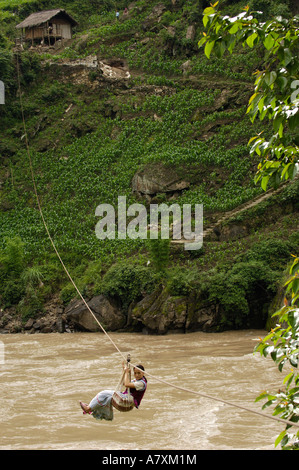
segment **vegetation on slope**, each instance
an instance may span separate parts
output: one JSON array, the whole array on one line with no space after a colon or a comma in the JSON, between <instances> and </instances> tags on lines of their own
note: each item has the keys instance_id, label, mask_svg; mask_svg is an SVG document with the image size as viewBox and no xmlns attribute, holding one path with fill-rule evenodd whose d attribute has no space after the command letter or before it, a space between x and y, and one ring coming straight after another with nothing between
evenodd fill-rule
<instances>
[{"instance_id":1,"label":"vegetation on slope","mask_svg":"<svg viewBox=\"0 0 299 470\"><path fill-rule=\"evenodd\" d=\"M132 192L132 178L137 171L149 164L161 164L192 175L192 183L189 189L176 194L176 203L204 204L204 224L212 223L219 213L236 207L261 193L261 189L252 183L257 162L249 155L247 144L250 137L261 129L261 123L251 123L245 113L247 100L252 93L252 73L263 60L262 54L240 50L238 54L208 61L196 45L202 28L202 12L207 2L164 1L160 16L152 14L153 8L162 2L136 1L127 18L115 21L115 2L94 0L82 2L64 0L58 3L80 22L74 38L66 48L41 54L26 50L19 54L24 111L37 187L46 220L59 251L84 294L117 291L121 287L130 299L140 298L144 292L149 292L158 281L153 262L147 267L148 259L155 259L144 240L98 240L95 235L95 209L101 203L109 203L116 207L118 195L126 196L128 205L141 200ZM0 145L2 165L0 172L1 246L0 275L3 285L2 306L17 305L24 319L39 313L45 300L59 289L63 301L68 302L74 294L64 277L47 238L36 205L25 146L16 78L16 56L13 52L13 39L16 35L15 25L33 11L58 7L55 1L20 1L0 2L2 21L0 35L0 54L1 78L6 84L6 103L1 120L4 137ZM234 317L248 315L247 296L263 280L263 289L274 295L277 281L281 277L290 252L298 249L294 210L296 198L296 186L272 202L277 214L272 221L266 217L272 205L263 205L255 215L255 224L250 221L248 237L239 239L207 242L201 251L191 255L183 251L170 251L166 281L174 295L186 295L193 289L201 289L209 299L219 301L225 308L224 326L237 327L245 324ZM75 83L61 65L64 61L85 58L94 54L101 60L120 58L125 61L131 73L130 81L123 83L102 82L97 71L90 71L87 82ZM265 14L291 14L291 3L264 1ZM228 14L239 12L243 4L227 0L223 5ZM193 41L186 39L186 32L189 25L194 25L196 32ZM122 262L129 257L131 273L125 278ZM157 194L156 202L169 202L165 193ZM235 313L239 298L244 299L242 312ZM269 258L279 255L278 265L269 265ZM123 276L109 276L109 269L117 269ZM12 277L12 267L18 258L17 274ZM124 0L116 5L121 9L128 5ZM189 59L187 73L181 66ZM262 255L256 254L263 245ZM28 272L35 275L33 282ZM251 259L249 248L255 255Z\"/></svg>"}]
</instances>

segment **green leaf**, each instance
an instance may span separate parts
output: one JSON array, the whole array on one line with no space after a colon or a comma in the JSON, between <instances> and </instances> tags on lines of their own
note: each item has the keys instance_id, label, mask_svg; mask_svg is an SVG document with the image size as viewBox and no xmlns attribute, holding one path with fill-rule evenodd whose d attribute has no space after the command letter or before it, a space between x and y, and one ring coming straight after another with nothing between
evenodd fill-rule
<instances>
[{"instance_id":1,"label":"green leaf","mask_svg":"<svg viewBox=\"0 0 299 470\"><path fill-rule=\"evenodd\" d=\"M209 21L209 17L210 16L206 15L204 16L203 17L203 24L206 29L206 27Z\"/></svg>"},{"instance_id":2,"label":"green leaf","mask_svg":"<svg viewBox=\"0 0 299 470\"><path fill-rule=\"evenodd\" d=\"M292 289L295 295L296 295L299 289L299 278L295 278L293 281L292 285ZM299 315L298 318L299 320ZM296 326L298 325L297 323ZM298 313L297 314L298 316Z\"/></svg>"},{"instance_id":3,"label":"green leaf","mask_svg":"<svg viewBox=\"0 0 299 470\"><path fill-rule=\"evenodd\" d=\"M269 398L271 399L263 405L262 409L264 409L274 404L277 400L275 396L268 395L268 399Z\"/></svg>"},{"instance_id":4,"label":"green leaf","mask_svg":"<svg viewBox=\"0 0 299 470\"><path fill-rule=\"evenodd\" d=\"M287 78L283 76L279 76L276 81L276 83L280 88L282 92L285 88L288 82Z\"/></svg>"},{"instance_id":5,"label":"green leaf","mask_svg":"<svg viewBox=\"0 0 299 470\"><path fill-rule=\"evenodd\" d=\"M257 37L258 37L257 33L254 33L250 35L246 40L247 45L251 48L254 46L254 42Z\"/></svg>"},{"instance_id":6,"label":"green leaf","mask_svg":"<svg viewBox=\"0 0 299 470\"><path fill-rule=\"evenodd\" d=\"M292 327L292 328L297 329L297 328L299 324L299 309L295 310L294 310L290 312L289 313L289 322ZM295 281L298 281L297 290L299 286L299 278L297 278L293 283L293 285Z\"/></svg>"},{"instance_id":7,"label":"green leaf","mask_svg":"<svg viewBox=\"0 0 299 470\"><path fill-rule=\"evenodd\" d=\"M258 138L254 144L252 146L250 152L253 153L254 151L260 155L261 153L260 149L259 148L260 144L264 141L264 139Z\"/></svg>"},{"instance_id":8,"label":"green leaf","mask_svg":"<svg viewBox=\"0 0 299 470\"><path fill-rule=\"evenodd\" d=\"M234 47L236 42L236 38L234 36L230 36L227 43L227 47L228 51L232 54L233 50Z\"/></svg>"},{"instance_id":9,"label":"green leaf","mask_svg":"<svg viewBox=\"0 0 299 470\"><path fill-rule=\"evenodd\" d=\"M260 110L260 114L259 119L262 121L266 115L268 111L267 107L265 108L261 111Z\"/></svg>"},{"instance_id":10,"label":"green leaf","mask_svg":"<svg viewBox=\"0 0 299 470\"><path fill-rule=\"evenodd\" d=\"M264 191L268 190L267 189L267 187L269 180L270 176L266 176L262 178L261 186Z\"/></svg>"},{"instance_id":11,"label":"green leaf","mask_svg":"<svg viewBox=\"0 0 299 470\"><path fill-rule=\"evenodd\" d=\"M233 35L239 30L240 26L238 22L236 22L236 24L235 22L231 28L230 27L229 34Z\"/></svg>"},{"instance_id":12,"label":"green leaf","mask_svg":"<svg viewBox=\"0 0 299 470\"><path fill-rule=\"evenodd\" d=\"M214 52L217 58L221 58L223 55L226 49L226 46L225 41L216 41L214 48Z\"/></svg>"},{"instance_id":13,"label":"green leaf","mask_svg":"<svg viewBox=\"0 0 299 470\"><path fill-rule=\"evenodd\" d=\"M267 50L270 50L273 46L275 42L275 40L270 33L269 33L266 38L264 42L263 43Z\"/></svg>"},{"instance_id":14,"label":"green leaf","mask_svg":"<svg viewBox=\"0 0 299 470\"><path fill-rule=\"evenodd\" d=\"M280 138L281 138L283 137L284 127L283 123L281 123L279 127L278 133Z\"/></svg>"},{"instance_id":15,"label":"green leaf","mask_svg":"<svg viewBox=\"0 0 299 470\"><path fill-rule=\"evenodd\" d=\"M277 73L274 71L270 71L272 72L266 72L264 80L267 85L270 86L274 83L277 77Z\"/></svg>"},{"instance_id":16,"label":"green leaf","mask_svg":"<svg viewBox=\"0 0 299 470\"><path fill-rule=\"evenodd\" d=\"M212 7L209 7L205 8L204 12L203 10L204 15L210 15L214 13L215 13L215 9Z\"/></svg>"},{"instance_id":17,"label":"green leaf","mask_svg":"<svg viewBox=\"0 0 299 470\"><path fill-rule=\"evenodd\" d=\"M286 434L287 432L287 430L283 430L285 431L282 431L276 439L275 442L275 447L277 447L277 446L281 441Z\"/></svg>"},{"instance_id":18,"label":"green leaf","mask_svg":"<svg viewBox=\"0 0 299 470\"><path fill-rule=\"evenodd\" d=\"M198 43L198 47L200 48L207 40L207 37L205 36L203 36Z\"/></svg>"},{"instance_id":19,"label":"green leaf","mask_svg":"<svg viewBox=\"0 0 299 470\"><path fill-rule=\"evenodd\" d=\"M267 346L264 350L264 355L267 356L268 354L272 354L274 350L274 346Z\"/></svg>"},{"instance_id":20,"label":"green leaf","mask_svg":"<svg viewBox=\"0 0 299 470\"><path fill-rule=\"evenodd\" d=\"M282 359L278 366L278 369L281 373L283 368L283 367L285 364L287 360L285 357L284 359Z\"/></svg>"},{"instance_id":21,"label":"green leaf","mask_svg":"<svg viewBox=\"0 0 299 470\"><path fill-rule=\"evenodd\" d=\"M271 108L274 110L276 106L276 98L273 98L270 104Z\"/></svg>"},{"instance_id":22,"label":"green leaf","mask_svg":"<svg viewBox=\"0 0 299 470\"><path fill-rule=\"evenodd\" d=\"M252 136L248 142L249 145L250 143L258 138L258 136L254 136L253 138Z\"/></svg>"},{"instance_id":23,"label":"green leaf","mask_svg":"<svg viewBox=\"0 0 299 470\"><path fill-rule=\"evenodd\" d=\"M299 257L295 257L295 260L294 260L292 265L290 269L290 274L293 275L295 274L298 269L299 271Z\"/></svg>"},{"instance_id":24,"label":"green leaf","mask_svg":"<svg viewBox=\"0 0 299 470\"><path fill-rule=\"evenodd\" d=\"M293 80L291 83L291 89L294 89L299 86L299 80Z\"/></svg>"},{"instance_id":25,"label":"green leaf","mask_svg":"<svg viewBox=\"0 0 299 470\"><path fill-rule=\"evenodd\" d=\"M295 373L291 372L284 378L283 383L286 384L284 383L288 382L287 386L289 386L294 376L294 374Z\"/></svg>"},{"instance_id":26,"label":"green leaf","mask_svg":"<svg viewBox=\"0 0 299 470\"><path fill-rule=\"evenodd\" d=\"M260 100L258 104L258 108L260 113L262 112L265 99L265 96L263 96Z\"/></svg>"},{"instance_id":27,"label":"green leaf","mask_svg":"<svg viewBox=\"0 0 299 470\"><path fill-rule=\"evenodd\" d=\"M206 58L210 58L210 55L213 49L215 42L216 41L213 41L206 43L205 50L204 48L205 55L208 57Z\"/></svg>"},{"instance_id":28,"label":"green leaf","mask_svg":"<svg viewBox=\"0 0 299 470\"><path fill-rule=\"evenodd\" d=\"M294 164L292 163L288 163L284 168L281 174L281 176L282 180L285 176L285 179L288 179L289 177L289 170L290 168L292 174L292 168Z\"/></svg>"},{"instance_id":29,"label":"green leaf","mask_svg":"<svg viewBox=\"0 0 299 470\"><path fill-rule=\"evenodd\" d=\"M267 392L262 392L257 398L256 396L255 402L257 402L263 399L267 398L268 394Z\"/></svg>"},{"instance_id":30,"label":"green leaf","mask_svg":"<svg viewBox=\"0 0 299 470\"><path fill-rule=\"evenodd\" d=\"M257 93L254 93L250 98L248 103L250 104L255 98L257 95Z\"/></svg>"},{"instance_id":31,"label":"green leaf","mask_svg":"<svg viewBox=\"0 0 299 470\"><path fill-rule=\"evenodd\" d=\"M292 61L293 57L293 56L289 48L285 48L284 51L284 59L283 61L285 66L286 66Z\"/></svg>"},{"instance_id":32,"label":"green leaf","mask_svg":"<svg viewBox=\"0 0 299 470\"><path fill-rule=\"evenodd\" d=\"M279 115L274 119L273 124L273 128L275 132L278 132L281 124L283 122L284 118L284 116L280 115Z\"/></svg>"}]
</instances>

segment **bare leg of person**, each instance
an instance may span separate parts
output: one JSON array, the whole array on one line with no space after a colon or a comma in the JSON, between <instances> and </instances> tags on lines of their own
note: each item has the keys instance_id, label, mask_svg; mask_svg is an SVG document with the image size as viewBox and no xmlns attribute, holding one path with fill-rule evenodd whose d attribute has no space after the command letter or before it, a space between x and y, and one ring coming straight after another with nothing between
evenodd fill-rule
<instances>
[{"instance_id":1,"label":"bare leg of person","mask_svg":"<svg viewBox=\"0 0 299 470\"><path fill-rule=\"evenodd\" d=\"M92 411L90 407L86 404L80 401L81 402L79 402L84 414L88 413L88 414L92 413Z\"/></svg>"}]
</instances>

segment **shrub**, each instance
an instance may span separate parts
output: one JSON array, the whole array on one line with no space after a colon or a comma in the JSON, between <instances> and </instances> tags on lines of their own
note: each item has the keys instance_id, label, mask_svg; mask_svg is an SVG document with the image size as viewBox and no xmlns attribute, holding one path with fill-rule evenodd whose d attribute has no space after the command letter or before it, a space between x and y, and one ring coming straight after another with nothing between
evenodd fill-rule
<instances>
[{"instance_id":1,"label":"shrub","mask_svg":"<svg viewBox=\"0 0 299 470\"><path fill-rule=\"evenodd\" d=\"M9 279L9 280L5 282L2 292L1 296L4 303L4 307L9 307L18 303L22 298L25 293L25 291L24 287L20 281L18 280L13 280Z\"/></svg>"},{"instance_id":2,"label":"shrub","mask_svg":"<svg viewBox=\"0 0 299 470\"><path fill-rule=\"evenodd\" d=\"M250 260L252 261L236 263L231 270L225 272L221 272L211 276L206 283L205 288L208 293L209 300L220 304L223 314L221 322L224 327L240 328L248 326L248 319L249 313L257 313L255 312L250 312L251 303L253 303L259 291L262 290L265 303L270 300L276 289L276 284L280 277L280 275L277 271L273 271L266 263ZM259 310L263 310L262 304ZM266 318L260 321L266 321Z\"/></svg>"},{"instance_id":3,"label":"shrub","mask_svg":"<svg viewBox=\"0 0 299 470\"><path fill-rule=\"evenodd\" d=\"M290 256L291 244L287 241L277 239L273 239L269 238L271 239L260 241L253 245L251 249L247 251L246 255L244 256L244 260L251 261L260 261L268 264L269 267L274 270L283 268L288 261Z\"/></svg>"},{"instance_id":4,"label":"shrub","mask_svg":"<svg viewBox=\"0 0 299 470\"><path fill-rule=\"evenodd\" d=\"M15 279L19 278L25 266L25 261L24 244L19 236L12 238L6 238L6 245L3 253L0 257L0 261L1 269L0 277L3 279Z\"/></svg>"},{"instance_id":5,"label":"shrub","mask_svg":"<svg viewBox=\"0 0 299 470\"><path fill-rule=\"evenodd\" d=\"M42 281L44 277L41 271L38 267L29 267L24 270L21 275L21 279L24 284L29 288L30 287L35 288L40 287L43 285Z\"/></svg>"},{"instance_id":6,"label":"shrub","mask_svg":"<svg viewBox=\"0 0 299 470\"><path fill-rule=\"evenodd\" d=\"M159 238L157 239L152 239L148 240L148 244L147 245L149 249L150 258L153 266L156 271L161 273L164 272L168 265L169 261L170 239L163 239Z\"/></svg>"},{"instance_id":7,"label":"shrub","mask_svg":"<svg viewBox=\"0 0 299 470\"><path fill-rule=\"evenodd\" d=\"M1 297L5 307L9 307L14 305L18 305L18 310L22 315L23 319L31 316L35 316L37 312L43 310L43 292L41 288L43 287L43 275L39 267L35 266L30 267L26 266L25 245L19 236L6 240L6 245L0 258L0 278L2 286Z\"/></svg>"},{"instance_id":8,"label":"shrub","mask_svg":"<svg viewBox=\"0 0 299 470\"><path fill-rule=\"evenodd\" d=\"M101 283L100 292L105 295L117 299L126 309L132 301L142 298L143 295L152 292L157 282L157 279L153 271L149 268L141 266L128 265L127 263L120 263L111 267L104 276Z\"/></svg>"},{"instance_id":9,"label":"shrub","mask_svg":"<svg viewBox=\"0 0 299 470\"><path fill-rule=\"evenodd\" d=\"M57 82L55 82L42 94L42 98L45 102L50 103L64 97L65 93L65 91L64 86Z\"/></svg>"},{"instance_id":10,"label":"shrub","mask_svg":"<svg viewBox=\"0 0 299 470\"><path fill-rule=\"evenodd\" d=\"M191 291L194 287L194 283L199 276L198 271L191 271L188 269L182 268L180 269L176 269L169 271L167 284L169 291L172 295L178 295L187 296Z\"/></svg>"},{"instance_id":11,"label":"shrub","mask_svg":"<svg viewBox=\"0 0 299 470\"><path fill-rule=\"evenodd\" d=\"M21 280L21 274L24 268L25 264L24 245L19 236L14 238L7 239L5 248L0 256L0 280L2 285L1 296L5 307L17 304L24 294L25 290L23 282Z\"/></svg>"},{"instance_id":12,"label":"shrub","mask_svg":"<svg viewBox=\"0 0 299 470\"><path fill-rule=\"evenodd\" d=\"M17 308L18 312L21 314L23 322L25 322L30 318L35 318L39 313L43 312L43 298L40 291L37 290L30 286L26 288L26 294L20 301Z\"/></svg>"},{"instance_id":13,"label":"shrub","mask_svg":"<svg viewBox=\"0 0 299 470\"><path fill-rule=\"evenodd\" d=\"M77 292L73 284L69 283L61 289L60 294L60 298L64 304L68 304L77 294Z\"/></svg>"}]
</instances>

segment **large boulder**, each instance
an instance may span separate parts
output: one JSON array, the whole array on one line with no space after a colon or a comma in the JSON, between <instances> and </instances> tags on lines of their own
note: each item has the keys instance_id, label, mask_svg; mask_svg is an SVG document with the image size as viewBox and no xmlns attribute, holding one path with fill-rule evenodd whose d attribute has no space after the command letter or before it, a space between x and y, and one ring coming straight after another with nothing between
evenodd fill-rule
<instances>
[{"instance_id":1,"label":"large boulder","mask_svg":"<svg viewBox=\"0 0 299 470\"><path fill-rule=\"evenodd\" d=\"M209 332L216 331L219 324L220 316L220 306L215 302L204 301L200 297L200 293L195 293L189 297L188 314L185 327L187 331L200 331Z\"/></svg>"},{"instance_id":2,"label":"large boulder","mask_svg":"<svg viewBox=\"0 0 299 470\"><path fill-rule=\"evenodd\" d=\"M135 174L132 181L132 190L142 195L154 195L160 193L172 193L189 188L190 182L178 171L173 168L167 167L160 163L158 164L152 164L146 166Z\"/></svg>"},{"instance_id":3,"label":"large boulder","mask_svg":"<svg viewBox=\"0 0 299 470\"><path fill-rule=\"evenodd\" d=\"M109 300L104 295L98 295L87 302L88 307L90 308L96 318L106 331L115 331L123 328L126 322L126 318L115 303ZM83 301L78 299L73 299L64 311L68 322L71 322L81 329L92 332L101 331L101 329L97 322Z\"/></svg>"},{"instance_id":4,"label":"large boulder","mask_svg":"<svg viewBox=\"0 0 299 470\"><path fill-rule=\"evenodd\" d=\"M162 3L158 3L160 4L155 5L151 12L145 19L142 25L143 30L146 31L153 30L157 30L157 24L160 23L162 15L166 10L166 6Z\"/></svg>"},{"instance_id":5,"label":"large boulder","mask_svg":"<svg viewBox=\"0 0 299 470\"><path fill-rule=\"evenodd\" d=\"M131 319L135 325L138 325L142 327L143 331L154 334L164 334L170 331L184 331L187 314L187 302L185 297L172 297L165 288L164 290L159 289L146 297L138 303L132 310Z\"/></svg>"},{"instance_id":6,"label":"large boulder","mask_svg":"<svg viewBox=\"0 0 299 470\"><path fill-rule=\"evenodd\" d=\"M192 26L188 26L186 35L186 39L192 41L194 41L196 33L196 29L194 25L190 25Z\"/></svg>"},{"instance_id":7,"label":"large boulder","mask_svg":"<svg viewBox=\"0 0 299 470\"><path fill-rule=\"evenodd\" d=\"M149 334L163 334L177 332L208 331L215 331L219 322L219 306L215 303L210 303L200 299L200 294L187 296L174 296L170 294L167 288L160 288L144 298L133 307L130 317L131 324Z\"/></svg>"}]
</instances>

